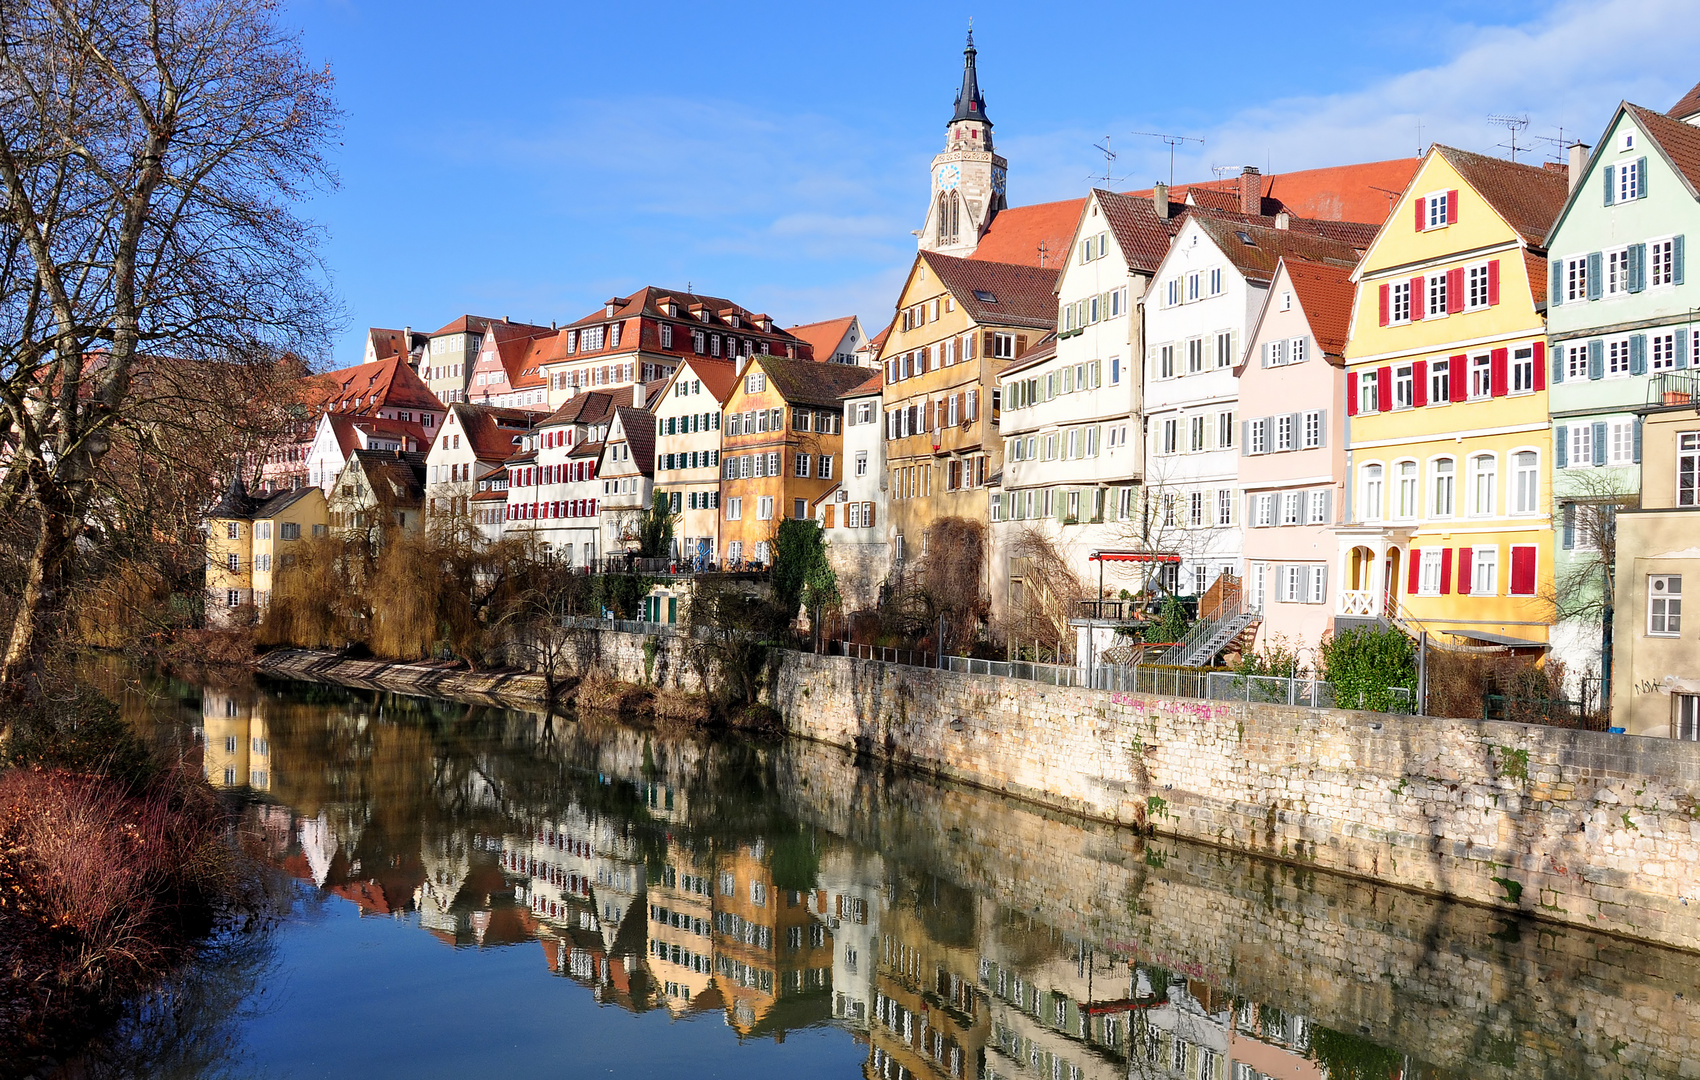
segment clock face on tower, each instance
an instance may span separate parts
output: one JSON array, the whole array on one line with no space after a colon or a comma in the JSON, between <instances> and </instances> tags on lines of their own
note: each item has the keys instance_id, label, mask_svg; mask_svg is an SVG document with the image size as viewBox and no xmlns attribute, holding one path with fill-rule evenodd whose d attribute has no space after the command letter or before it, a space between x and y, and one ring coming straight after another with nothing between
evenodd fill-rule
<instances>
[{"instance_id":1,"label":"clock face on tower","mask_svg":"<svg viewBox=\"0 0 1700 1080\"><path fill-rule=\"evenodd\" d=\"M994 167L992 170L991 180L994 193L1000 195L1005 194L1006 186L1007 173L1006 169L999 167Z\"/></svg>"},{"instance_id":2,"label":"clock face on tower","mask_svg":"<svg viewBox=\"0 0 1700 1080\"><path fill-rule=\"evenodd\" d=\"M940 191L949 191L954 190L959 186L961 177L960 168L957 164L946 164L938 169L937 180L937 185Z\"/></svg>"}]
</instances>

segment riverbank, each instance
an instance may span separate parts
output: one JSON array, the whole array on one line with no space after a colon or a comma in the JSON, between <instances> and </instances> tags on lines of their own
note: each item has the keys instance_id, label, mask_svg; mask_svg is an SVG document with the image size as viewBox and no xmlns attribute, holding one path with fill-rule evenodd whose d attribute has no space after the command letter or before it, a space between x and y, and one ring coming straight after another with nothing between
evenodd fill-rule
<instances>
[{"instance_id":1,"label":"riverbank","mask_svg":"<svg viewBox=\"0 0 1700 1080\"><path fill-rule=\"evenodd\" d=\"M1050 809L1564 923L1700 951L1700 745L1515 724L1117 694L785 651L779 655L770 693L789 734L841 747L909 769L997 791ZM603 631L597 637L589 666L611 678L691 689L692 675L669 638L645 651L643 637ZM296 652L261 658L261 669L289 675L301 669L324 681L359 680L398 691L431 693L458 682L441 674ZM521 676L509 683L465 689L501 699L525 694Z\"/></svg>"}]
</instances>

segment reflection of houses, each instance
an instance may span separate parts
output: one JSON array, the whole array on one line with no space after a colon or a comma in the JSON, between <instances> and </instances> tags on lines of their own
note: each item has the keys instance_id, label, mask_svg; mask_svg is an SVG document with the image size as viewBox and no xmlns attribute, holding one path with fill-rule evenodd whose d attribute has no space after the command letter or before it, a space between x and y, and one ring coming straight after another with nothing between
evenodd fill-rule
<instances>
[{"instance_id":1,"label":"reflection of houses","mask_svg":"<svg viewBox=\"0 0 1700 1080\"><path fill-rule=\"evenodd\" d=\"M257 791L268 791L271 785L271 750L266 721L254 695L208 688L202 694L202 727L204 735L203 763L208 781L214 786L227 789L245 786Z\"/></svg>"},{"instance_id":2,"label":"reflection of houses","mask_svg":"<svg viewBox=\"0 0 1700 1080\"><path fill-rule=\"evenodd\" d=\"M975 916L978 900L947 885L942 896L932 894L930 882L928 898L897 898L880 913L874 967L873 1019L870 1025L870 1055L863 1074L867 1076L980 1076L991 1022L985 995L978 984Z\"/></svg>"},{"instance_id":3,"label":"reflection of houses","mask_svg":"<svg viewBox=\"0 0 1700 1080\"><path fill-rule=\"evenodd\" d=\"M716 865L714 911L714 953L718 987L726 1003L728 1024L744 1036L813 1022L817 1016L792 1016L791 1004L801 1005L804 1013L816 1001L824 1019L832 975L832 941L826 925L811 913L802 892L776 889L764 844L759 841L722 852Z\"/></svg>"},{"instance_id":4,"label":"reflection of houses","mask_svg":"<svg viewBox=\"0 0 1700 1080\"><path fill-rule=\"evenodd\" d=\"M985 906L980 915L978 979L989 1000L989 1029L985 1055L987 1074L1007 1075L1037 1065L1043 1072L1076 1078L1126 1076L1139 1006L1124 958L1094 950L1090 944L1066 938L1020 913Z\"/></svg>"},{"instance_id":5,"label":"reflection of houses","mask_svg":"<svg viewBox=\"0 0 1700 1080\"><path fill-rule=\"evenodd\" d=\"M830 927L833 943L833 1016L852 1029L866 1032L872 1012L876 958L878 954L880 917L885 901L883 861L878 854L835 844L822 852L817 891L813 894L817 913Z\"/></svg>"},{"instance_id":6,"label":"reflection of houses","mask_svg":"<svg viewBox=\"0 0 1700 1080\"><path fill-rule=\"evenodd\" d=\"M714 869L711 859L698 860L692 850L675 847L661 872L660 881L649 887L648 898L650 970L664 1004L675 1014L704 1007L704 994L714 985ZM717 1005L721 1002L717 995L712 998Z\"/></svg>"}]
</instances>

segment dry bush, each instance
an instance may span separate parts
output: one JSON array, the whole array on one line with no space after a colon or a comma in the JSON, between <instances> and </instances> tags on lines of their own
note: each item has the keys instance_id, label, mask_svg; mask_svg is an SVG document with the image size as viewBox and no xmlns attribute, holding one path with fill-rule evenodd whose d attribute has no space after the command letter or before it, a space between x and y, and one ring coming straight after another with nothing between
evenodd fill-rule
<instances>
[{"instance_id":1,"label":"dry bush","mask_svg":"<svg viewBox=\"0 0 1700 1080\"><path fill-rule=\"evenodd\" d=\"M1090 587L1075 574L1054 541L1039 530L1028 526L1015 534L1009 548L1011 560L1022 567L1023 588L1019 599L1010 603L1002 631L1005 638L1018 646L1025 641L1048 645L1073 636L1069 622L1071 601L1090 595Z\"/></svg>"},{"instance_id":2,"label":"dry bush","mask_svg":"<svg viewBox=\"0 0 1700 1080\"><path fill-rule=\"evenodd\" d=\"M257 628L256 639L261 645L287 645L308 648L340 648L360 638L365 620L356 585L367 575L357 573L367 561L363 544L328 536L301 540L292 564L277 574L266 614Z\"/></svg>"},{"instance_id":3,"label":"dry bush","mask_svg":"<svg viewBox=\"0 0 1700 1080\"><path fill-rule=\"evenodd\" d=\"M1563 705L1564 665L1551 657L1541 661L1499 653L1465 653L1431 647L1427 659L1428 715L1447 717L1476 718L1484 714L1484 695L1501 693L1507 698L1504 719L1514 722L1574 727L1580 720Z\"/></svg>"},{"instance_id":4,"label":"dry bush","mask_svg":"<svg viewBox=\"0 0 1700 1080\"><path fill-rule=\"evenodd\" d=\"M925 555L912 567L899 567L881 588L880 635L882 642L937 651L967 651L978 639L991 605L984 587L988 529L983 522L957 517L937 519L926 531ZM943 641L938 640L942 621Z\"/></svg>"}]
</instances>

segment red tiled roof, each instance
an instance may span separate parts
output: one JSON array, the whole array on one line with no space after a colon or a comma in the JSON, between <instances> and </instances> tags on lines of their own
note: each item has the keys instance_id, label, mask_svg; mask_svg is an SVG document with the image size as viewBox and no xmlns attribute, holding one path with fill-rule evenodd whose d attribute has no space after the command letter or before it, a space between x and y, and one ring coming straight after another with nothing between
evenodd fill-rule
<instances>
[{"instance_id":1,"label":"red tiled roof","mask_svg":"<svg viewBox=\"0 0 1700 1080\"><path fill-rule=\"evenodd\" d=\"M1055 289L1063 259L1048 267L993 262L979 258L958 258L924 250L920 255L974 322L983 326L1017 326L1049 330L1055 326L1057 314ZM1064 235L1064 246L1072 234Z\"/></svg>"},{"instance_id":2,"label":"red tiled roof","mask_svg":"<svg viewBox=\"0 0 1700 1080\"><path fill-rule=\"evenodd\" d=\"M687 323L721 329L728 328L727 316L737 314L742 324L736 332L753 336L765 336L786 343L795 343L804 348L806 344L775 323L771 331L762 331L757 323L758 315L726 299L676 290L667 290L649 285L623 298L612 298L616 305L613 316L607 315L605 306L567 325L564 329L624 320L640 316L656 319L672 318ZM640 344L637 338L629 338L623 330L621 352L636 350ZM660 306L662 299L670 299L677 307L679 315L666 316ZM693 315L693 308L700 308L710 313L712 321L703 323Z\"/></svg>"},{"instance_id":3,"label":"red tiled roof","mask_svg":"<svg viewBox=\"0 0 1700 1080\"><path fill-rule=\"evenodd\" d=\"M617 410L626 443L630 447L632 460L642 475L649 475L653 473L655 422L653 413L628 406L618 406Z\"/></svg>"},{"instance_id":4,"label":"red tiled roof","mask_svg":"<svg viewBox=\"0 0 1700 1080\"><path fill-rule=\"evenodd\" d=\"M1700 197L1700 127L1679 121L1639 106L1628 104L1627 108L1662 150L1673 166L1687 181L1693 194ZM1692 94L1700 94L1700 86ZM1694 107L1700 111L1700 101Z\"/></svg>"},{"instance_id":5,"label":"red tiled roof","mask_svg":"<svg viewBox=\"0 0 1700 1080\"><path fill-rule=\"evenodd\" d=\"M576 394L565 402L546 418L539 422L538 426L557 426L567 424L601 424L612 416L613 395L599 391L589 391Z\"/></svg>"},{"instance_id":6,"label":"red tiled roof","mask_svg":"<svg viewBox=\"0 0 1700 1080\"><path fill-rule=\"evenodd\" d=\"M857 317L852 315L814 323L792 326L788 332L812 345L814 359L821 361L829 360Z\"/></svg>"},{"instance_id":7,"label":"red tiled roof","mask_svg":"<svg viewBox=\"0 0 1700 1080\"><path fill-rule=\"evenodd\" d=\"M1208 214L1200 214L1195 216L1199 226L1217 245L1242 274L1250 279L1264 281L1271 280L1282 258L1334 263L1350 270L1357 262L1360 250L1351 244L1317 235L1222 219Z\"/></svg>"},{"instance_id":8,"label":"red tiled roof","mask_svg":"<svg viewBox=\"0 0 1700 1080\"><path fill-rule=\"evenodd\" d=\"M1689 91L1668 111L1668 116L1681 120L1700 112L1700 84L1697 85Z\"/></svg>"},{"instance_id":9,"label":"red tiled roof","mask_svg":"<svg viewBox=\"0 0 1700 1080\"><path fill-rule=\"evenodd\" d=\"M1567 178L1534 165L1528 165L1436 144L1432 151L1443 156L1478 195L1488 203L1527 244L1540 246L1567 200L1569 189Z\"/></svg>"},{"instance_id":10,"label":"red tiled roof","mask_svg":"<svg viewBox=\"0 0 1700 1080\"><path fill-rule=\"evenodd\" d=\"M882 392L884 371L880 368L869 378L852 388L840 397L844 399L877 395Z\"/></svg>"},{"instance_id":11,"label":"red tiled roof","mask_svg":"<svg viewBox=\"0 0 1700 1080\"><path fill-rule=\"evenodd\" d=\"M1420 157L1334 166L1260 176L1261 215L1272 216L1283 210L1297 218L1381 224L1385 221L1398 194L1403 191L1421 163ZM1170 190L1171 203L1193 199L1202 208L1240 212L1240 176L1231 176L1224 179L1177 185ZM1144 189L1126 194L1150 199L1151 189Z\"/></svg>"},{"instance_id":12,"label":"red tiled roof","mask_svg":"<svg viewBox=\"0 0 1700 1080\"><path fill-rule=\"evenodd\" d=\"M393 329L371 327L368 332L368 339L376 359L382 360L397 355L407 355L410 351L410 345L403 341L405 331Z\"/></svg>"},{"instance_id":13,"label":"red tiled roof","mask_svg":"<svg viewBox=\"0 0 1700 1080\"><path fill-rule=\"evenodd\" d=\"M1084 197L1067 200L1006 209L997 213L969 259L1030 267L1056 268L1065 264L1069 242L1085 202Z\"/></svg>"},{"instance_id":14,"label":"red tiled roof","mask_svg":"<svg viewBox=\"0 0 1700 1080\"><path fill-rule=\"evenodd\" d=\"M441 410L443 405L400 354L373 362L307 376L300 383L302 400L310 408L353 413L378 408L400 408ZM341 403L356 398L362 403L352 408L340 409ZM377 399L374 404L365 404L374 395Z\"/></svg>"},{"instance_id":15,"label":"red tiled roof","mask_svg":"<svg viewBox=\"0 0 1700 1080\"><path fill-rule=\"evenodd\" d=\"M723 405L728 401L737 381L737 368L731 361L706 357L693 357L688 360L686 365L681 365L681 372L687 367L702 381L704 386L719 404Z\"/></svg>"},{"instance_id":16,"label":"red tiled roof","mask_svg":"<svg viewBox=\"0 0 1700 1080\"><path fill-rule=\"evenodd\" d=\"M516 451L514 437L530 429L535 422L536 414L526 410L498 407L469 403L457 403L449 407L456 414L456 424L465 433L477 459L485 461L504 461Z\"/></svg>"},{"instance_id":17,"label":"red tiled roof","mask_svg":"<svg viewBox=\"0 0 1700 1080\"><path fill-rule=\"evenodd\" d=\"M1282 259L1282 265L1303 310L1312 335L1325 355L1332 360L1340 360L1349 330L1355 294L1354 284L1351 279L1351 268L1294 259Z\"/></svg>"},{"instance_id":18,"label":"red tiled roof","mask_svg":"<svg viewBox=\"0 0 1700 1080\"><path fill-rule=\"evenodd\" d=\"M538 325L509 322L505 320L471 315L463 315L428 336L432 337L460 333L476 333L481 335L491 325L505 325L535 332L552 329Z\"/></svg>"},{"instance_id":19,"label":"red tiled roof","mask_svg":"<svg viewBox=\"0 0 1700 1080\"><path fill-rule=\"evenodd\" d=\"M1547 257L1525 250L1524 255L1532 299L1535 305L1544 305L1548 300L1549 263Z\"/></svg>"},{"instance_id":20,"label":"red tiled roof","mask_svg":"<svg viewBox=\"0 0 1700 1080\"><path fill-rule=\"evenodd\" d=\"M869 340L869 343L876 351L883 346L891 331L896 322L895 318Z\"/></svg>"}]
</instances>

